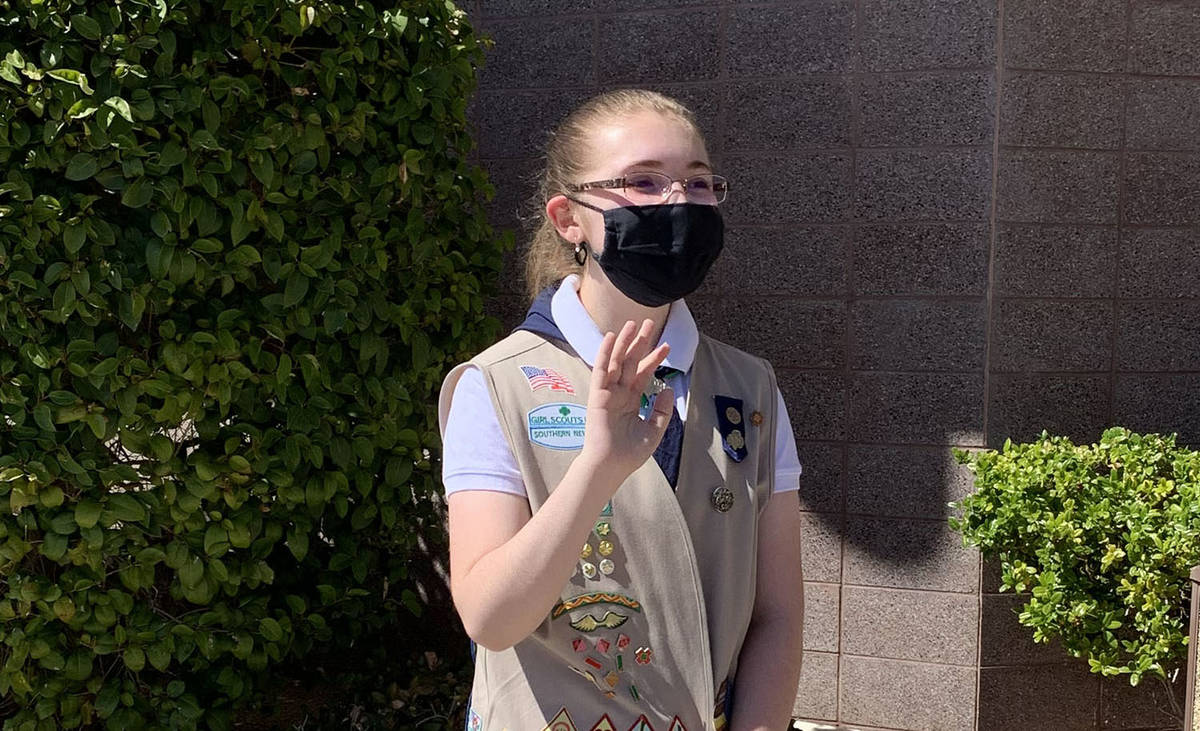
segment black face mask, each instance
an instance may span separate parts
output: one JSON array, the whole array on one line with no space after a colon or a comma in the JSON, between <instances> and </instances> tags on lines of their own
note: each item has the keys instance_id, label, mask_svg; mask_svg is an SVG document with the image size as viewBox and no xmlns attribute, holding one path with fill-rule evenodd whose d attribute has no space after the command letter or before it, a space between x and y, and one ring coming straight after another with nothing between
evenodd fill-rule
<instances>
[{"instance_id":1,"label":"black face mask","mask_svg":"<svg viewBox=\"0 0 1200 731\"><path fill-rule=\"evenodd\" d=\"M604 210L579 200L571 199L580 204L602 212L605 229L604 249L599 256L588 250L616 288L632 300L647 307L658 307L690 294L698 288L723 247L723 220L716 206L690 203L628 206Z\"/></svg>"}]
</instances>

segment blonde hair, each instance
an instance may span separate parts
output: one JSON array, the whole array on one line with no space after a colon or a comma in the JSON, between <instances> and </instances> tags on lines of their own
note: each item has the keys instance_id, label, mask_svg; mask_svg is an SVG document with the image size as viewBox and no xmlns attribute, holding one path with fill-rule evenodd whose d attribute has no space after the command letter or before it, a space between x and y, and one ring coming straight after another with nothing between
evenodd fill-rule
<instances>
[{"instance_id":1,"label":"blonde hair","mask_svg":"<svg viewBox=\"0 0 1200 731\"><path fill-rule=\"evenodd\" d=\"M622 89L603 93L589 100L571 112L551 134L546 148L545 165L539 179L537 191L530 204L533 233L525 260L525 282L530 301L544 289L572 273L583 271L574 258L574 244L559 236L552 221L545 215L545 204L550 198L565 191L568 184L582 182L577 179L586 162L586 155L594 132L599 125L609 120L642 112L653 112L680 120L700 134L693 112L678 101L660 93L641 89Z\"/></svg>"}]
</instances>

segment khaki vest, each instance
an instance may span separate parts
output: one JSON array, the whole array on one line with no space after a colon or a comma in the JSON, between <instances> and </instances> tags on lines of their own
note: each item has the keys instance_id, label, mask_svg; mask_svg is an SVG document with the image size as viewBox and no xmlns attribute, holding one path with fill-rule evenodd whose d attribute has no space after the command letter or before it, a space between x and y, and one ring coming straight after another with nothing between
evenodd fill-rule
<instances>
[{"instance_id":1,"label":"khaki vest","mask_svg":"<svg viewBox=\"0 0 1200 731\"><path fill-rule=\"evenodd\" d=\"M601 515L559 600L540 627L513 647L499 652L478 647L468 728L492 731L637 731L720 730L726 722L719 706L725 681L733 679L755 596L757 520L773 490L776 381L768 362L701 335L691 374L677 491L673 491L655 460L649 459L623 483ZM577 424L587 397L591 371L568 345L519 330L470 361L480 368L523 478L532 513L543 505L580 450L571 447L583 433ZM742 400L741 414L726 413L725 432L733 423L741 434L722 437L714 395ZM443 384L440 412L443 433L451 395L466 363L451 371ZM567 382L554 388L522 370L522 366L549 369ZM715 507L714 490L724 487L732 492L733 502L724 513ZM746 457L736 462L723 447L726 441L736 447L745 441ZM565 413L562 428L545 431L546 414Z\"/></svg>"}]
</instances>

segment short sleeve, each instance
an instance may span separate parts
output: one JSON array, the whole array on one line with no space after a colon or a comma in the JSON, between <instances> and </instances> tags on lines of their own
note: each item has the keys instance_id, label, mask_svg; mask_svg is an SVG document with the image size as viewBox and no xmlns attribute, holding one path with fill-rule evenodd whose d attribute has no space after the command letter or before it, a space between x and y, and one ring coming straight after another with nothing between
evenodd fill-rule
<instances>
[{"instance_id":1,"label":"short sleeve","mask_svg":"<svg viewBox=\"0 0 1200 731\"><path fill-rule=\"evenodd\" d=\"M454 389L443 437L443 463L442 474L446 497L455 492L471 490L487 490L525 496L526 492L522 476L501 426L481 371L475 366L464 370Z\"/></svg>"},{"instance_id":2,"label":"short sleeve","mask_svg":"<svg viewBox=\"0 0 1200 731\"><path fill-rule=\"evenodd\" d=\"M799 490L799 478L802 473L802 468L799 459L793 430L782 394L777 388L777 410L775 452L775 479L773 492L778 493Z\"/></svg>"}]
</instances>

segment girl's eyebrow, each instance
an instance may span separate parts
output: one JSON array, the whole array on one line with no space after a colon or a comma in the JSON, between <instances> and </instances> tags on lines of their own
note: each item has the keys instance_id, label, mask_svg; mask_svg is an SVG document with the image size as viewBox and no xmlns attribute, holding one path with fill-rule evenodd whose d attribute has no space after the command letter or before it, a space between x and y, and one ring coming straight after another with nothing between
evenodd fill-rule
<instances>
[{"instance_id":1,"label":"girl's eyebrow","mask_svg":"<svg viewBox=\"0 0 1200 731\"><path fill-rule=\"evenodd\" d=\"M656 168L662 168L663 162L656 160L643 160L631 163L624 168L627 170L633 168L645 167ZM688 164L687 168L692 169L711 169L710 165L704 161L696 160Z\"/></svg>"}]
</instances>

